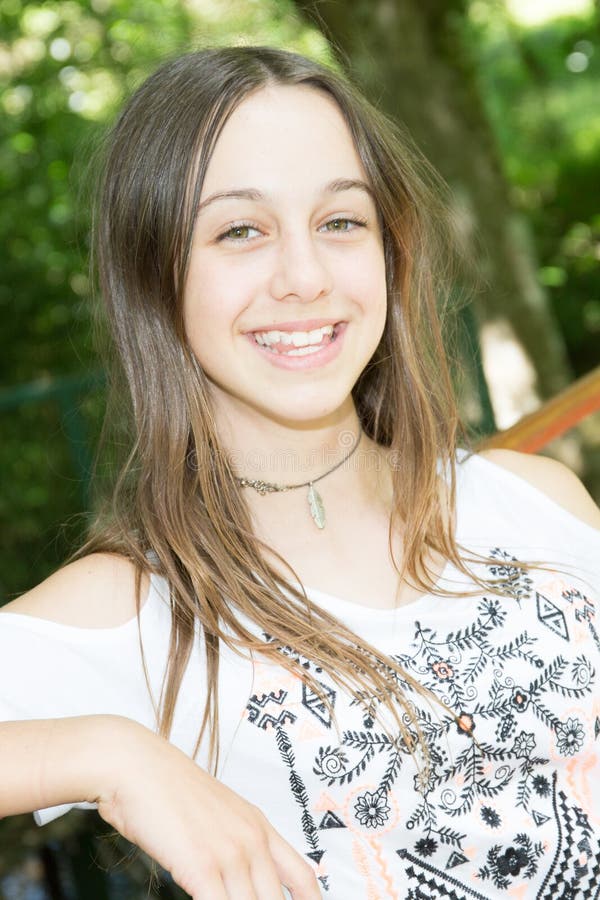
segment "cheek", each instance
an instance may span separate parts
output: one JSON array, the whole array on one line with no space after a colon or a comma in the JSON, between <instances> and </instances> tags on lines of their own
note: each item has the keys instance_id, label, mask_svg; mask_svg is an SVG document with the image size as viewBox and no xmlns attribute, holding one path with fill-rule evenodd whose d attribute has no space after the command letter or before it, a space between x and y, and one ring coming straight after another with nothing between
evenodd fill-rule
<instances>
[{"instance_id":1,"label":"cheek","mask_svg":"<svg viewBox=\"0 0 600 900\"><path fill-rule=\"evenodd\" d=\"M371 252L367 255L362 254L350 255L344 260L338 271L338 283L343 286L344 292L366 311L371 315L376 312L385 315L387 300L387 292L385 266L383 252L378 248L373 248Z\"/></svg>"},{"instance_id":2,"label":"cheek","mask_svg":"<svg viewBox=\"0 0 600 900\"><path fill-rule=\"evenodd\" d=\"M202 260L195 260L190 266L186 283L184 307L184 320L189 339L200 332L200 324L203 335L211 334L215 335L218 331L226 328L230 331L235 321L250 300L252 279L248 278L248 272L242 272L241 268L231 265L227 266L203 265Z\"/></svg>"}]
</instances>

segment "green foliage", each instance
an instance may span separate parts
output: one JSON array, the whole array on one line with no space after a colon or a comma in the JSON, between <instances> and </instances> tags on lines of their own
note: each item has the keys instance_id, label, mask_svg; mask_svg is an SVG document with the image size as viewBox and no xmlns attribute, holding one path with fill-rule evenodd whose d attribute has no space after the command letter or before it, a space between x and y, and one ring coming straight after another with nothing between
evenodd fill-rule
<instances>
[{"instance_id":1,"label":"green foliage","mask_svg":"<svg viewBox=\"0 0 600 900\"><path fill-rule=\"evenodd\" d=\"M88 248L89 216L95 176L94 151L124 97L162 60L200 45L252 41L285 46L331 62L332 58L322 34L298 22L291 0L87 0L48 0L38 3L4 0L0 10L0 28L5 41L0 50L0 230L3 236L4 264L0 273L0 313L3 329L0 380L6 388L24 383L98 371L100 364L92 346ZM540 263L540 280L548 287L578 374L597 364L600 317L597 270L600 242L599 178L600 116L595 102L600 74L600 53L595 54L597 27L591 19L572 17L529 28L514 25L499 2L471 0L468 29L482 93L497 136L501 159L518 205L527 213L534 227ZM57 398L0 409L0 527L5 538L0 553L0 600L29 587L57 566L82 533L85 489L69 437L69 424L81 404L81 441L94 445L103 411L102 392L83 392L68 419Z\"/></svg>"},{"instance_id":2,"label":"green foliage","mask_svg":"<svg viewBox=\"0 0 600 900\"><path fill-rule=\"evenodd\" d=\"M86 490L72 455L82 448L69 446L69 423L81 405L82 438L94 445L104 408L101 392L71 396L75 407L67 418L55 399L8 407L6 393L11 385L97 371L100 365L91 341L92 309L88 263L90 214L96 171L94 155L105 130L125 97L162 61L201 45L251 41L279 45L325 59L329 53L323 36L297 22L291 3L280 0L181 3L176 0L101 0L34 3L4 0L0 12L0 31L5 39L0 51L0 167L0 226L5 254L0 280L0 316L3 326L0 383L6 388L0 398L0 528L4 538L0 554L0 601L35 584L49 573L81 538Z\"/></svg>"},{"instance_id":3,"label":"green foliage","mask_svg":"<svg viewBox=\"0 0 600 900\"><path fill-rule=\"evenodd\" d=\"M88 263L90 212L95 176L94 151L124 98L160 62L198 46L249 41L285 46L327 60L325 39L298 22L286 0L233 0L227 3L168 0L114 0L24 2L4 0L0 8L0 184L0 229L4 254L0 280L0 313L3 339L0 360L0 534L0 603L38 583L80 542L85 524L87 459L98 434L104 406L103 389L89 387L90 375L97 377L100 365L91 340L91 298ZM117 873L114 859L105 859L109 872L100 871L99 848L90 842L103 825L98 819L71 814L39 831L30 816L13 817L0 823L0 895L8 897L42 882L38 852L45 843L45 862L54 857L67 887L81 897L182 897L171 881L157 894L148 890L148 866L128 864ZM26 394L39 396L23 399L22 384L32 385Z\"/></svg>"},{"instance_id":4,"label":"green foliage","mask_svg":"<svg viewBox=\"0 0 600 900\"><path fill-rule=\"evenodd\" d=\"M126 91L161 57L187 47L195 22L181 4L150 1L132 3L96 1L91 5L71 2L21 3L11 0L2 5L1 29L5 39L1 84L0 185L3 196L0 218L6 257L0 278L0 313L3 323L3 352L0 358L0 375L4 386L43 380L99 368L90 340L91 310L87 256L93 149ZM6 596L30 586L56 566L79 536L83 522L73 517L83 509L83 489L67 438L73 412L67 415L56 397L5 409L2 413L0 520L4 537L0 560L0 589ZM88 396L82 411L91 443L97 432L102 409L101 396Z\"/></svg>"},{"instance_id":5,"label":"green foliage","mask_svg":"<svg viewBox=\"0 0 600 900\"><path fill-rule=\"evenodd\" d=\"M0 417L0 602L42 580L80 539L84 525L86 452L95 442L103 411L103 392L83 384L78 392L68 380L42 399L12 404L17 386L36 381L41 393L56 380L98 372L100 363L92 346L90 281L87 268L89 215L95 173L94 150L124 97L162 60L200 45L251 41L284 46L330 62L332 57L321 34L298 21L292 0L160 0L3 0L0 12L0 175L3 264L0 274L0 319L2 326ZM599 179L600 117L596 103L600 73L600 51L595 55L597 25L590 20L573 17L528 30L511 24L497 1L472 1L469 32L482 90L515 198L534 225L541 265L540 278L548 286L567 337L576 372L597 364L600 317L597 272L600 243ZM39 832L27 816L1 822L0 894L4 893L3 874L7 866L21 869L47 835L66 842L75 821L75 813ZM130 895L146 896L143 872ZM130 896L121 885L115 896ZM80 857L87 876L89 858ZM79 895L93 896L89 884Z\"/></svg>"},{"instance_id":6,"label":"green foliage","mask_svg":"<svg viewBox=\"0 0 600 900\"><path fill-rule=\"evenodd\" d=\"M567 16L533 27L520 26L511 21L502 5L474 0L470 8L470 30L482 93L498 142L501 159L512 188L514 202L526 213L532 225L540 264L539 279L548 289L553 307L566 339L574 372L579 376L600 363L600 298L598 262L600 258L600 109L596 100L600 91L600 48L596 15Z\"/></svg>"}]
</instances>

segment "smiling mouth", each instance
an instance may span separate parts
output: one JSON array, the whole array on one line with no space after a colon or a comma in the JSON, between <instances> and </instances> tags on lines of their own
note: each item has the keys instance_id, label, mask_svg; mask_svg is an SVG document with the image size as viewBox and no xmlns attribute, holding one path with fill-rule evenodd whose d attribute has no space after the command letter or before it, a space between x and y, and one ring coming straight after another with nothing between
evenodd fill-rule
<instances>
[{"instance_id":1,"label":"smiling mouth","mask_svg":"<svg viewBox=\"0 0 600 900\"><path fill-rule=\"evenodd\" d=\"M291 340L283 341L274 341L258 340L256 331L251 333L254 342L264 350L277 355L290 357L299 356L304 356L319 352L325 347L334 342L337 338L343 322L339 322L334 325L330 334L323 334L320 339L305 343L299 344L295 344Z\"/></svg>"}]
</instances>

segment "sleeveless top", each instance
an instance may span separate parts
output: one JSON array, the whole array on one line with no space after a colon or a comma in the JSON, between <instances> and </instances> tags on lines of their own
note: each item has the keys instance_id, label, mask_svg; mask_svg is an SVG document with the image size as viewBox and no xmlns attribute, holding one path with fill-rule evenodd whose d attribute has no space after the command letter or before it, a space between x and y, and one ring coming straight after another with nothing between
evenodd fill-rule
<instances>
[{"instance_id":1,"label":"sleeveless top","mask_svg":"<svg viewBox=\"0 0 600 900\"><path fill-rule=\"evenodd\" d=\"M457 468L457 538L461 545L490 559L477 565L477 572L509 581L506 597L482 592L467 596L474 583L448 564L439 582L457 592L454 598L426 595L398 609L375 609L305 587L310 598L396 662L441 702L433 702L402 684L429 749L429 769L410 753L396 730L389 735L375 716L378 711L392 727L376 697L352 698L310 659L299 659L322 686L333 707L336 719L301 679L259 657L243 658L222 646L219 683L221 757L218 778L263 811L272 824L314 867L324 896L335 900L443 898L489 900L493 898L600 898L600 622L600 534L519 477L481 457L460 452ZM167 583L154 574L140 620L152 694L144 681L136 619L116 628L82 629L9 612L0 616L0 719L7 720L111 713L130 717L156 731L156 705L167 660L171 616ZM200 626L179 696L170 741L192 756L204 704L205 665ZM75 803L33 813L40 826L75 807L90 808L91 803ZM517 560L548 563L552 570L524 570ZM207 767L207 739L195 759ZM292 647L279 651L299 658Z\"/></svg>"}]
</instances>

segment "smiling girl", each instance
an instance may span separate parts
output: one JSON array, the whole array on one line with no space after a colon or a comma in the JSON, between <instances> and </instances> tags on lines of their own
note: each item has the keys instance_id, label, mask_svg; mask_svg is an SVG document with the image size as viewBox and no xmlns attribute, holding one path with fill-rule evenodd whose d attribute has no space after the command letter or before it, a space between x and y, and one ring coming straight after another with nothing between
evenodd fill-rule
<instances>
[{"instance_id":1,"label":"smiling girl","mask_svg":"<svg viewBox=\"0 0 600 900\"><path fill-rule=\"evenodd\" d=\"M195 900L309 898L592 897L600 891L598 628L595 617L600 581L600 513L576 477L557 462L504 451L468 452L454 402L437 313L451 290L441 185L410 143L338 75L297 55L260 46L196 52L163 66L137 90L113 129L106 158L95 240L100 284L130 402L131 448L110 500L75 559L1 611L0 767L0 816L32 811L40 825L75 807L96 807L103 818L162 865Z\"/></svg>"}]
</instances>

